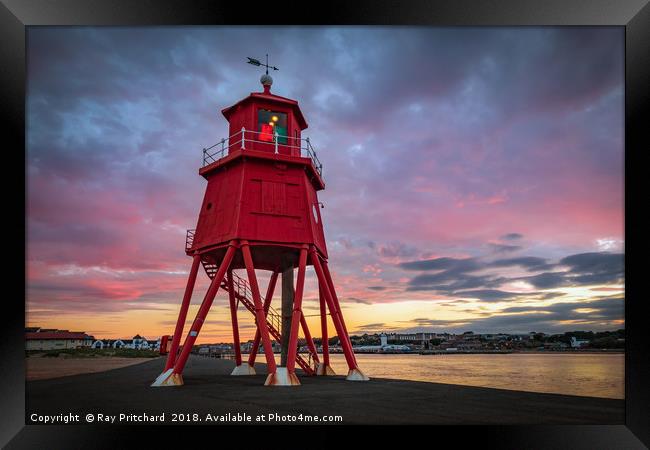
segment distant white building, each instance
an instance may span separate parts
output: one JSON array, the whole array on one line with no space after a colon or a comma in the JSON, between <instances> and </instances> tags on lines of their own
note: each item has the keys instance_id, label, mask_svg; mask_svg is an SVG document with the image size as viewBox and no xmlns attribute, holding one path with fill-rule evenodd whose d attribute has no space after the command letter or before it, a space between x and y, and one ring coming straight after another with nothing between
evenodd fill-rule
<instances>
[{"instance_id":1,"label":"distant white building","mask_svg":"<svg viewBox=\"0 0 650 450\"><path fill-rule=\"evenodd\" d=\"M365 353L371 353L394 352L410 352L411 348L405 345L388 345L388 336L383 332L380 336L380 345L355 346L353 347L354 351Z\"/></svg>"},{"instance_id":2,"label":"distant white building","mask_svg":"<svg viewBox=\"0 0 650 450\"><path fill-rule=\"evenodd\" d=\"M398 341L427 341L433 339L441 339L449 337L447 334L442 334L430 332L419 332L417 333L402 334L400 333L390 333L387 335L387 339Z\"/></svg>"},{"instance_id":3,"label":"distant white building","mask_svg":"<svg viewBox=\"0 0 650 450\"><path fill-rule=\"evenodd\" d=\"M120 339L104 339L102 340L97 340L92 343L92 348L96 349L121 348L127 348L125 342Z\"/></svg>"},{"instance_id":4,"label":"distant white building","mask_svg":"<svg viewBox=\"0 0 650 450\"><path fill-rule=\"evenodd\" d=\"M156 341L150 341L138 334L131 339L114 339L97 340L93 342L91 347L96 349L113 348L117 349L122 348L145 350L154 350L159 349L160 344L160 340Z\"/></svg>"},{"instance_id":5,"label":"distant white building","mask_svg":"<svg viewBox=\"0 0 650 450\"><path fill-rule=\"evenodd\" d=\"M150 349L150 345L147 339L137 334L137 335L133 337L130 341L131 342L127 344L128 348L137 349Z\"/></svg>"},{"instance_id":6,"label":"distant white building","mask_svg":"<svg viewBox=\"0 0 650 450\"><path fill-rule=\"evenodd\" d=\"M574 348L579 348L588 345L590 341L588 340L579 340L575 337L571 337L571 347Z\"/></svg>"}]
</instances>

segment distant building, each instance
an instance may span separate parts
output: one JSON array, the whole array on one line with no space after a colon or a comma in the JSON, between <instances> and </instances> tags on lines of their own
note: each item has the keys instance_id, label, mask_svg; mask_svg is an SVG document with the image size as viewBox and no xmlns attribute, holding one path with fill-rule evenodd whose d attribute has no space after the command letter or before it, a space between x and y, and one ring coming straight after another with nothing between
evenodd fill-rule
<instances>
[{"instance_id":1,"label":"distant building","mask_svg":"<svg viewBox=\"0 0 650 450\"><path fill-rule=\"evenodd\" d=\"M120 339L105 339L101 340L97 340L92 343L92 348L96 349L121 348L126 348L126 345L124 341Z\"/></svg>"},{"instance_id":2,"label":"distant building","mask_svg":"<svg viewBox=\"0 0 650 450\"><path fill-rule=\"evenodd\" d=\"M567 348L569 346L565 343L561 342L547 342L543 344L543 348L545 349L552 350L563 350Z\"/></svg>"},{"instance_id":3,"label":"distant building","mask_svg":"<svg viewBox=\"0 0 650 450\"><path fill-rule=\"evenodd\" d=\"M483 334L482 333L481 338L486 340L489 341L503 341L508 339L510 337L506 334Z\"/></svg>"},{"instance_id":4,"label":"distant building","mask_svg":"<svg viewBox=\"0 0 650 450\"><path fill-rule=\"evenodd\" d=\"M207 344L199 345L198 348L197 353L203 355L228 354L233 353L233 346L230 344L226 344L220 343L222 344Z\"/></svg>"},{"instance_id":5,"label":"distant building","mask_svg":"<svg viewBox=\"0 0 650 450\"><path fill-rule=\"evenodd\" d=\"M410 341L414 342L423 341L427 341L433 339L442 339L448 337L448 335L429 332L421 332L417 333L402 334L398 333L391 333L387 334L387 340L404 341Z\"/></svg>"},{"instance_id":6,"label":"distant building","mask_svg":"<svg viewBox=\"0 0 650 450\"><path fill-rule=\"evenodd\" d=\"M158 350L160 345L160 340L154 341L150 341L138 334L131 339L109 339L97 340L92 343L92 348L98 349L111 348L119 349L120 348L124 348L142 350Z\"/></svg>"},{"instance_id":7,"label":"distant building","mask_svg":"<svg viewBox=\"0 0 650 450\"><path fill-rule=\"evenodd\" d=\"M571 347L574 348L580 348L589 344L590 341L588 340L579 340L575 337L571 337Z\"/></svg>"},{"instance_id":8,"label":"distant building","mask_svg":"<svg viewBox=\"0 0 650 450\"><path fill-rule=\"evenodd\" d=\"M152 348L152 347L147 339L138 334L132 338L127 344L128 348L137 349L148 349Z\"/></svg>"},{"instance_id":9,"label":"distant building","mask_svg":"<svg viewBox=\"0 0 650 450\"><path fill-rule=\"evenodd\" d=\"M247 353L248 353L251 351L253 343L252 341L248 341L248 342L241 344L241 348L242 352Z\"/></svg>"},{"instance_id":10,"label":"distant building","mask_svg":"<svg viewBox=\"0 0 650 450\"><path fill-rule=\"evenodd\" d=\"M50 350L69 349L73 349L86 347L90 347L94 341L94 337L87 334L81 331L74 331L51 329L45 329L38 327L27 327L25 330L26 350L40 350L45 351Z\"/></svg>"},{"instance_id":11,"label":"distant building","mask_svg":"<svg viewBox=\"0 0 650 450\"><path fill-rule=\"evenodd\" d=\"M248 341L239 345L243 353L249 353L252 349L253 343L252 339ZM281 344L272 339L271 343L274 353L277 353L281 351ZM263 354L264 352L263 345L260 344L258 347L258 354ZM232 345L229 347L232 348Z\"/></svg>"},{"instance_id":12,"label":"distant building","mask_svg":"<svg viewBox=\"0 0 650 450\"><path fill-rule=\"evenodd\" d=\"M464 341L460 341L456 342L454 346L459 350L467 351L478 350L482 349L483 345L478 341L474 340L462 340Z\"/></svg>"}]
</instances>

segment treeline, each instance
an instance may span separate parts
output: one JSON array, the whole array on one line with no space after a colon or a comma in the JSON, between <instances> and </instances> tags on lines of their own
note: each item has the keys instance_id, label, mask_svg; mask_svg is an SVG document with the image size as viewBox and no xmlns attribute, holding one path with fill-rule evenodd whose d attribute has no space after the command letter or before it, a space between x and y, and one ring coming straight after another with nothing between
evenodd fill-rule
<instances>
[{"instance_id":1,"label":"treeline","mask_svg":"<svg viewBox=\"0 0 650 450\"><path fill-rule=\"evenodd\" d=\"M562 342L568 344L570 344L572 336L579 340L589 340L589 347L598 348L625 348L625 329L620 329L615 331L605 331L601 332L585 331L575 331L546 336L543 342Z\"/></svg>"}]
</instances>

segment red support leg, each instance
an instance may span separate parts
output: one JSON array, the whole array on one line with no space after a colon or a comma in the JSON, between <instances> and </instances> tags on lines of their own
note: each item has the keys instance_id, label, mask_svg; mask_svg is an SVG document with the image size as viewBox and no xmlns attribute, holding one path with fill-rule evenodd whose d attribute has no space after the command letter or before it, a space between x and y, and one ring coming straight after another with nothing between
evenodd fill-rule
<instances>
[{"instance_id":1,"label":"red support leg","mask_svg":"<svg viewBox=\"0 0 650 450\"><path fill-rule=\"evenodd\" d=\"M321 336L322 346L323 362L318 364L316 374L320 376L329 375L336 375L330 365L329 350L328 335L327 312L325 298L321 289L319 286L320 317L321 323Z\"/></svg>"},{"instance_id":2,"label":"red support leg","mask_svg":"<svg viewBox=\"0 0 650 450\"><path fill-rule=\"evenodd\" d=\"M341 322L341 316L340 312L337 308L329 287L329 282L326 276L317 253L313 246L310 250L312 260L319 282L321 288L332 317L349 369L347 379L355 381L366 381L370 379L359 370L353 354L352 346L342 323Z\"/></svg>"},{"instance_id":3,"label":"red support leg","mask_svg":"<svg viewBox=\"0 0 650 450\"><path fill-rule=\"evenodd\" d=\"M301 327L305 336L305 339L310 352L313 356L314 361L317 365L321 362L318 357L318 353L314 343L304 315L301 312L300 321Z\"/></svg>"},{"instance_id":4,"label":"red support leg","mask_svg":"<svg viewBox=\"0 0 650 450\"><path fill-rule=\"evenodd\" d=\"M172 340L165 367L163 371L164 372L173 367L176 359L181 337L182 336L188 310L200 263L200 255L194 255L185 291Z\"/></svg>"},{"instance_id":5,"label":"red support leg","mask_svg":"<svg viewBox=\"0 0 650 450\"><path fill-rule=\"evenodd\" d=\"M220 266L215 276L212 281L183 345L182 351L173 368L169 369L159 376L153 384L153 386L177 385L183 385L182 372L195 342L209 310L226 273L229 267L235 252L235 242L231 241Z\"/></svg>"},{"instance_id":6,"label":"red support leg","mask_svg":"<svg viewBox=\"0 0 650 450\"><path fill-rule=\"evenodd\" d=\"M268 368L269 375L265 384L272 384L273 379L276 372L276 364L266 321L266 317L261 299L252 258L248 242L242 239L241 246L249 282L255 306L255 311L257 326L260 333Z\"/></svg>"},{"instance_id":7,"label":"red support leg","mask_svg":"<svg viewBox=\"0 0 650 450\"><path fill-rule=\"evenodd\" d=\"M322 342L323 362L325 365L329 366L329 352L327 314L325 298L320 287L319 288L320 313L321 317L321 338Z\"/></svg>"},{"instance_id":8,"label":"red support leg","mask_svg":"<svg viewBox=\"0 0 650 450\"><path fill-rule=\"evenodd\" d=\"M323 259L322 264L323 270L328 282L328 286L341 324L345 333L347 339L351 349L352 345L347 329L336 292L332 278L329 270L327 261ZM355 361L356 366L356 357L352 351L352 355Z\"/></svg>"},{"instance_id":9,"label":"red support leg","mask_svg":"<svg viewBox=\"0 0 650 450\"><path fill-rule=\"evenodd\" d=\"M274 271L270 278L264 303L264 313L266 317L271 303L279 273L280 272ZM255 362L261 338L259 331L257 328L253 344L249 355L248 364L249 366L253 367Z\"/></svg>"},{"instance_id":10,"label":"red support leg","mask_svg":"<svg viewBox=\"0 0 650 450\"><path fill-rule=\"evenodd\" d=\"M227 279L231 317L232 326L233 332L233 344L234 348L236 365L239 366L242 364L241 350L239 334L237 314L237 301L235 297L234 288L232 269L229 269Z\"/></svg>"},{"instance_id":11,"label":"red support leg","mask_svg":"<svg viewBox=\"0 0 650 450\"><path fill-rule=\"evenodd\" d=\"M333 303L327 281L319 258L314 248L312 247L310 252L311 254L312 262L318 278L320 288L330 311L343 351L350 370L356 368L354 359L351 354L351 349L349 346L349 342L344 336L344 331L340 323L339 317L335 309L334 303Z\"/></svg>"},{"instance_id":12,"label":"red support leg","mask_svg":"<svg viewBox=\"0 0 650 450\"><path fill-rule=\"evenodd\" d=\"M304 286L306 268L307 254L307 247L305 244L300 252L297 278L294 299L294 304L289 338L289 342L287 362L287 369L290 378L295 376L295 367L297 351L297 346L298 332L302 315L302 309L301 309Z\"/></svg>"}]
</instances>

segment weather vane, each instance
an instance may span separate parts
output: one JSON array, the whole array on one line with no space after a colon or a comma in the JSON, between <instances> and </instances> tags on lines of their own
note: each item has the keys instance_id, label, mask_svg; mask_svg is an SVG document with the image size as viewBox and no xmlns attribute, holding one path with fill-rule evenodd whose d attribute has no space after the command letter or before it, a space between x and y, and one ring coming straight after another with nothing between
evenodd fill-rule
<instances>
[{"instance_id":1,"label":"weather vane","mask_svg":"<svg viewBox=\"0 0 650 450\"><path fill-rule=\"evenodd\" d=\"M274 66L270 66L268 63L268 54L266 54L266 64L264 64L258 60L250 57L247 57L248 60L247 63L257 66L262 66L266 68L266 74L268 75L269 68L273 69L274 70L279 70L278 68Z\"/></svg>"}]
</instances>

